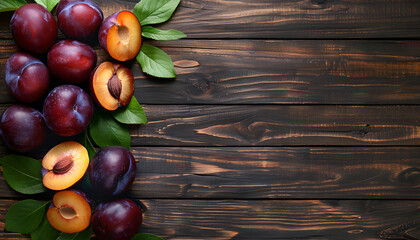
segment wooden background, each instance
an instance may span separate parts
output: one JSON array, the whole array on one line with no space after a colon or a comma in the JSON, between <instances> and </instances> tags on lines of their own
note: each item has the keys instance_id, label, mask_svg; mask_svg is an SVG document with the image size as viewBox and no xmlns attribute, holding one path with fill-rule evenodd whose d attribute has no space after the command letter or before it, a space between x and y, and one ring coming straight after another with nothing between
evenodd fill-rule
<instances>
[{"instance_id":1,"label":"wooden background","mask_svg":"<svg viewBox=\"0 0 420 240\"><path fill-rule=\"evenodd\" d=\"M141 200L147 207L141 232L153 233L168 239L210 239L214 240L237 239L261 240L271 239L420 239L420 0L182 0L172 19L159 28L181 30L189 36L184 40L165 42L147 42L165 50L174 60L178 77L175 81L147 78L135 61L127 63L136 77L135 96L144 105L150 124L132 128L132 150L138 161L138 174L131 191L132 196ZM16 50L8 25L12 13L1 13L0 18L0 72L4 73L5 60ZM5 214L9 206L25 196L16 194L0 178L0 230L4 229ZM96 0L106 16L123 9L132 9L138 0ZM6 89L4 81L0 81L0 106L2 110L15 101ZM23 235L0 231L0 239L28 238ZM96 45L99 62L110 58ZM1 156L8 151L0 146Z\"/></svg>"}]
</instances>

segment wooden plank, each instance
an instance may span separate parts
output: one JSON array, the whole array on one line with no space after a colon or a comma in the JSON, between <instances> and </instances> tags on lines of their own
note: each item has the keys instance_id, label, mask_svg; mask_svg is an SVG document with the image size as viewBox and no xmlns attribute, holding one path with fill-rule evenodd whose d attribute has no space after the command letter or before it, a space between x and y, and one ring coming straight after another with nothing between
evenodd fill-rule
<instances>
[{"instance_id":1,"label":"wooden plank","mask_svg":"<svg viewBox=\"0 0 420 240\"><path fill-rule=\"evenodd\" d=\"M368 240L379 239L389 239L391 228L399 228L393 234L400 237L395 239L420 239L420 201L376 201L366 200L346 201L310 200L304 201L260 200L256 201L232 200L142 200L148 209L144 214L142 226L140 232L152 233L168 239L214 239L218 240L239 239L360 239ZM5 214L7 209L15 201L7 200L0 200L0 229L2 233L0 239L28 239L24 235L3 232ZM403 238L402 233L411 236L411 238Z\"/></svg>"},{"instance_id":2,"label":"wooden plank","mask_svg":"<svg viewBox=\"0 0 420 240\"><path fill-rule=\"evenodd\" d=\"M173 28L185 32L189 38L267 38L274 39L285 38L289 39L294 38L395 38L420 37L420 3L416 0L374 0L370 1L336 0L245 0L231 1L203 0L199 1L191 0L182 0L179 7L171 20L161 26L165 29ZM105 17L120 10L131 10L138 1L127 1L109 0L105 1L96 1L102 9ZM11 14L0 14L0 38L10 37L8 25Z\"/></svg>"},{"instance_id":3,"label":"wooden plank","mask_svg":"<svg viewBox=\"0 0 420 240\"><path fill-rule=\"evenodd\" d=\"M420 148L306 148L239 148L235 147L209 148L136 147L131 149L137 161L137 176L128 195L138 198L209 198L256 199L332 199L420 199L419 185L420 177ZM0 173L0 198L19 198L28 197L16 193L7 186L2 175Z\"/></svg>"},{"instance_id":4,"label":"wooden plank","mask_svg":"<svg viewBox=\"0 0 420 240\"><path fill-rule=\"evenodd\" d=\"M252 41L234 40L230 41L206 40L198 41L182 41L153 43L168 52L175 63L178 79L171 81L161 81L145 78L136 64L131 68L137 78L135 95L144 103L163 104L299 104L305 103L316 104L418 104L420 100L420 41L331 41L308 40L294 41Z\"/></svg>"},{"instance_id":5,"label":"wooden plank","mask_svg":"<svg viewBox=\"0 0 420 240\"><path fill-rule=\"evenodd\" d=\"M328 0L251 0L229 1L207 0L198 2L193 0L187 1L183 0L179 9L172 20L162 27L179 29L187 34L191 38L267 38L274 39L283 38L287 39L300 38L391 38L412 37L420 37L420 3L415 0L384 0L364 1L340 0L336 1Z\"/></svg>"},{"instance_id":6,"label":"wooden plank","mask_svg":"<svg viewBox=\"0 0 420 240\"><path fill-rule=\"evenodd\" d=\"M254 199L263 198L301 198L305 199L318 198L336 198L357 199L361 198L394 199L419 199L420 148L179 148L148 147L132 149L139 163L137 177L130 193L135 197L150 198L238 198L243 199L250 198Z\"/></svg>"},{"instance_id":7,"label":"wooden plank","mask_svg":"<svg viewBox=\"0 0 420 240\"><path fill-rule=\"evenodd\" d=\"M174 80L153 79L144 75L139 65L134 61L128 63L135 77L135 95L144 104L299 104L305 103L314 104L418 104L420 100L420 41L332 41L307 40L293 41L269 41L261 40L255 41L233 40L229 41L211 40L185 40L181 41L153 43L168 52L175 63L178 78ZM0 72L4 72L4 67L8 57L16 51L13 41L0 39L0 51L4 53L0 58ZM0 75L0 102L11 102L15 101L4 84L4 75ZM103 50L97 48L99 62L110 60Z\"/></svg>"},{"instance_id":8,"label":"wooden plank","mask_svg":"<svg viewBox=\"0 0 420 240\"><path fill-rule=\"evenodd\" d=\"M144 107L149 123L144 125L132 125L131 130L131 146L271 146L391 146L415 146L420 145L420 128L418 119L420 119L420 106L345 106L323 105L214 105L145 105ZM8 106L0 103L0 113Z\"/></svg>"},{"instance_id":9,"label":"wooden plank","mask_svg":"<svg viewBox=\"0 0 420 240\"><path fill-rule=\"evenodd\" d=\"M313 146L328 145L420 145L420 139L419 130L420 106L327 106L323 105L309 106L245 105L220 106L208 105L149 105L144 107L150 123L132 128L132 146L262 146L283 146L287 145L300 146L309 145Z\"/></svg>"}]
</instances>

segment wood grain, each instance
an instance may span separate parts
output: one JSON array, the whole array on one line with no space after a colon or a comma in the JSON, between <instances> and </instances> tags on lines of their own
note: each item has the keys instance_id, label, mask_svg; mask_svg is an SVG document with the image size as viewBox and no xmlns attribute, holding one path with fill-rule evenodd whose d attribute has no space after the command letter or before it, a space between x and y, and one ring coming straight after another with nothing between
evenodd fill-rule
<instances>
[{"instance_id":1,"label":"wood grain","mask_svg":"<svg viewBox=\"0 0 420 240\"><path fill-rule=\"evenodd\" d=\"M367 106L301 105L179 105L145 105L144 109L149 120L148 124L131 126L131 146L270 146L386 146L415 146L420 144L420 106ZM9 105L0 104L0 113ZM56 140L58 141L67 139L63 137Z\"/></svg>"},{"instance_id":2,"label":"wood grain","mask_svg":"<svg viewBox=\"0 0 420 240\"><path fill-rule=\"evenodd\" d=\"M316 200L299 201L265 200L255 200L251 201L237 200L142 200L148 209L145 213L141 232L152 233L163 237L167 240L176 239L214 239L218 240L239 239L273 239L358 239L362 240L387 239L383 231L392 228L399 228L399 231L394 231L395 235L400 234L400 239L404 239L401 234L405 233L415 239L420 238L420 214L419 201L383 201L361 200L352 201ZM5 214L8 207L15 201L7 200L0 200L0 239L28 239L23 235L3 232Z\"/></svg>"},{"instance_id":3,"label":"wood grain","mask_svg":"<svg viewBox=\"0 0 420 240\"><path fill-rule=\"evenodd\" d=\"M178 76L176 80L168 80L146 77L136 61L125 63L133 72L135 79L135 94L141 103L148 104L309 104L418 104L420 100L420 41L354 41L324 40L277 41L259 40L255 41L235 40L226 41L216 40L184 40L170 42L150 43L164 49L172 58L175 63ZM0 72L4 72L4 67L8 57L17 50L12 40L0 40L0 50L3 54L0 58ZM15 101L4 84L4 75L0 75L0 103ZM106 53L97 47L99 63L110 59Z\"/></svg>"},{"instance_id":4,"label":"wood grain","mask_svg":"<svg viewBox=\"0 0 420 240\"><path fill-rule=\"evenodd\" d=\"M300 146L309 145L313 146L338 145L420 145L420 139L419 130L420 106L327 106L323 105L311 106L244 105L222 106L218 105L146 105L145 110L149 120L149 124L132 127L132 146L271 146L283 146L287 145Z\"/></svg>"},{"instance_id":5,"label":"wood grain","mask_svg":"<svg viewBox=\"0 0 420 240\"><path fill-rule=\"evenodd\" d=\"M420 0L234 0L182 0L172 19L156 27L163 29L177 29L186 33L189 38L180 41L148 42L165 50L173 59L178 78L174 80L155 79L144 75L135 61L125 63L135 74L135 95L144 106L150 124L131 127L132 150L138 162L137 177L128 196L141 199L147 208L141 232L153 233L168 239L210 239L214 240L237 239L263 240L268 239L420 239L420 93ZM0 172L0 239L29 239L24 235L4 232L5 216L8 208L19 199L29 198L11 191ZM13 41L9 27L10 13L0 13L0 73L4 73L4 66L8 57L18 50ZM124 9L132 9L139 0L93 0L101 6L105 16ZM0 113L14 101L4 83L4 74L0 74ZM100 62L111 59L95 44ZM35 153L38 159L48 149L47 145ZM10 152L0 144L0 156ZM48 136L49 143L65 140ZM35 195L39 199L51 199L46 195ZM42 101L32 104L40 110Z\"/></svg>"},{"instance_id":6,"label":"wood grain","mask_svg":"<svg viewBox=\"0 0 420 240\"><path fill-rule=\"evenodd\" d=\"M265 199L332 199L420 199L420 148L352 148L271 148L239 148L235 147L207 148L191 147L187 148L161 147L137 147L131 149L137 161L137 174L129 195L136 198L175 198L179 199L190 198L198 198ZM1 173L0 176L0 198L23 198L28 197L16 193L7 186Z\"/></svg>"},{"instance_id":7,"label":"wood grain","mask_svg":"<svg viewBox=\"0 0 420 240\"><path fill-rule=\"evenodd\" d=\"M420 3L415 0L381 0L367 1L359 0L355 1L349 0L248 0L231 1L203 0L198 1L194 0L187 1L183 0L172 20L171 20L161 28L173 28L185 32L189 38L264 38L275 39L282 38L286 39L301 38L387 38L420 37Z\"/></svg>"},{"instance_id":8,"label":"wood grain","mask_svg":"<svg viewBox=\"0 0 420 240\"><path fill-rule=\"evenodd\" d=\"M137 177L132 188L132 196L146 198L236 198L243 199L274 198L301 198L305 199L318 198L336 198L357 199L361 198L392 199L418 199L420 186L420 148L231 148L227 147L219 148L177 148L148 147L132 149L139 163Z\"/></svg>"},{"instance_id":9,"label":"wood grain","mask_svg":"<svg viewBox=\"0 0 420 240\"><path fill-rule=\"evenodd\" d=\"M189 38L263 38L267 39L320 38L407 38L420 37L420 3L416 0L375 0L369 1L355 0L240 0L236 1L204 0L182 0L179 7L171 20L160 27L164 29L177 29L186 33ZM124 1L110 0L103 1L95 0L103 11L105 17L120 10L132 10L139 0L128 0ZM0 14L0 38L10 38L9 24L11 13Z\"/></svg>"},{"instance_id":10,"label":"wood grain","mask_svg":"<svg viewBox=\"0 0 420 240\"><path fill-rule=\"evenodd\" d=\"M135 63L131 68L136 78L136 95L143 103L176 104L299 104L305 103L316 104L416 104L420 102L420 48L419 41L402 42L392 41L290 41L253 41L237 40L231 41L202 40L198 41L184 41L153 43L167 51L175 62L187 61L201 65L187 68L175 67L179 75L176 80L168 81L146 78Z\"/></svg>"}]
</instances>

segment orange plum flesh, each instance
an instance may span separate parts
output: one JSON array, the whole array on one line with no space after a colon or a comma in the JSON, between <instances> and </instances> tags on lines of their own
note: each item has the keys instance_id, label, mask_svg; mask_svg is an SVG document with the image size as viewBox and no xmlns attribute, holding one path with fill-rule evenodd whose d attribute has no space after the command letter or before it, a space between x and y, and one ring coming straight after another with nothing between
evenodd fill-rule
<instances>
[{"instance_id":1,"label":"orange plum flesh","mask_svg":"<svg viewBox=\"0 0 420 240\"><path fill-rule=\"evenodd\" d=\"M121 11L112 15L105 19L99 31L99 38L101 46L115 59L119 61L127 61L135 58L140 50L142 41L141 31L141 27L140 23L137 18L132 12L128 11Z\"/></svg>"},{"instance_id":2,"label":"orange plum flesh","mask_svg":"<svg viewBox=\"0 0 420 240\"><path fill-rule=\"evenodd\" d=\"M89 226L92 212L89 204L86 199L77 193L72 191L67 190L65 191L57 192L53 198L53 202L52 206L48 209L47 214L47 218L52 227L62 232L67 233L74 233L82 231Z\"/></svg>"},{"instance_id":3,"label":"orange plum flesh","mask_svg":"<svg viewBox=\"0 0 420 240\"><path fill-rule=\"evenodd\" d=\"M42 161L42 166L45 172L43 176L43 182L44 186L52 190L63 190L69 188L80 180L86 172L89 162L89 157L86 148L79 143L72 141L68 141L60 144L52 148L45 156Z\"/></svg>"},{"instance_id":4,"label":"orange plum flesh","mask_svg":"<svg viewBox=\"0 0 420 240\"><path fill-rule=\"evenodd\" d=\"M104 108L111 111L115 110L119 107L128 105L134 92L134 78L132 72L126 67L122 65L109 62L104 62L95 69L91 76L90 85L91 91L94 98L97 103Z\"/></svg>"}]
</instances>

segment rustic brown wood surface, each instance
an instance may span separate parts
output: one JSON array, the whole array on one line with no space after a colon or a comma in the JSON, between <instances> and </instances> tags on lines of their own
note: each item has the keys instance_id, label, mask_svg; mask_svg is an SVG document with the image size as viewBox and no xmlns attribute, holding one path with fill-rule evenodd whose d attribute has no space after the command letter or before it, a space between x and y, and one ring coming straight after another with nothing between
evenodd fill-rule
<instances>
[{"instance_id":1,"label":"rustic brown wood surface","mask_svg":"<svg viewBox=\"0 0 420 240\"><path fill-rule=\"evenodd\" d=\"M367 199L420 199L420 148L414 147L399 148L395 147L365 148L358 147L340 148L307 147L295 148L254 147L250 148L235 147L136 147L132 151L137 160L137 177L131 189L130 196L140 196L144 199L164 198L235 199L276 199L280 198L295 199ZM17 194L0 178L0 198L26 197Z\"/></svg>"},{"instance_id":2,"label":"rustic brown wood surface","mask_svg":"<svg viewBox=\"0 0 420 240\"><path fill-rule=\"evenodd\" d=\"M189 37L180 41L148 42L165 50L173 59L178 78L169 80L146 77L135 60L125 63L135 74L135 95L144 108L149 120L147 125L131 127L132 149L137 161L137 177L128 195L142 201L147 208L141 232L151 233L173 240L211 239L224 240L250 239L254 240L275 239L420 239L420 0L374 0L370 1L330 0L183 0L171 20L158 27L165 29L177 29L186 33ZM4 66L9 56L18 50L10 34L9 21L12 13L0 13L0 112L15 102L4 83ZM5 216L10 205L28 196L21 195L9 188L0 173L0 239L29 239L27 235L4 232ZM124 9L132 9L139 0L94 0L102 8L105 16ZM40 159L51 143L65 140L51 136L48 143L41 150L28 154ZM99 62L111 59L96 45ZM1 142L0 157L11 153ZM50 195L31 196L41 200L49 200ZM33 105L40 109L42 101Z\"/></svg>"},{"instance_id":3,"label":"rustic brown wood surface","mask_svg":"<svg viewBox=\"0 0 420 240\"><path fill-rule=\"evenodd\" d=\"M148 209L144 214L144 223L141 231L159 235L170 240L174 235L178 239L214 239L218 240L231 239L331 239L356 239L365 240L376 239L371 236L380 236L384 239L392 239L388 237L393 235L395 239L420 239L420 201L403 201L393 200L389 201L367 200L305 200L301 201L291 200L196 200L156 199L152 200L141 200ZM8 207L16 201L13 200L0 200L0 222L4 222L4 215ZM0 237L4 239L28 239L25 235L3 232ZM396 226L398 229L393 229L389 226ZM404 238L405 234L413 238ZM5 226L0 225L0 230Z\"/></svg>"},{"instance_id":4,"label":"rustic brown wood surface","mask_svg":"<svg viewBox=\"0 0 420 240\"><path fill-rule=\"evenodd\" d=\"M178 76L177 80L160 80L147 78L142 74L140 66L134 63L128 64L136 76L136 96L143 104L264 104L283 103L294 104L298 103L323 104L415 104L420 102L420 41L383 41L357 40L353 41L333 40L289 40L285 41L271 40L182 40L166 42L152 42L169 53L174 60ZM0 40L0 71L4 73L4 67L8 57L17 50L13 40ZM0 102L14 102L3 80L0 84ZM96 47L100 62L110 58L98 47Z\"/></svg>"},{"instance_id":5,"label":"rustic brown wood surface","mask_svg":"<svg viewBox=\"0 0 420 240\"><path fill-rule=\"evenodd\" d=\"M154 145L229 146L276 146L293 145L297 146L310 145L418 145L420 141L419 128L420 110L419 106L342 106L320 105L313 106L257 105L231 105L227 106L213 105L155 105L144 107L150 114L150 122L146 125L132 128L132 142L136 145Z\"/></svg>"},{"instance_id":6,"label":"rustic brown wood surface","mask_svg":"<svg viewBox=\"0 0 420 240\"><path fill-rule=\"evenodd\" d=\"M345 106L323 105L308 106L296 105L145 105L144 108L148 115L149 124L131 127L131 140L133 146L261 146L313 146L336 145L344 146L387 145L415 146L420 144L420 106ZM0 105L1 112L9 105Z\"/></svg>"},{"instance_id":7,"label":"rustic brown wood surface","mask_svg":"<svg viewBox=\"0 0 420 240\"><path fill-rule=\"evenodd\" d=\"M240 0L234 1L222 0L183 0L172 19L161 27L178 29L188 34L189 38L260 38L273 39L284 38L288 39L295 38L315 38L319 39L332 38L407 38L420 37L420 2L416 0L372 0L368 1L360 0ZM127 9L131 10L139 0L96 0L106 16L118 11ZM0 38L9 38L7 13L3 18Z\"/></svg>"}]
</instances>

